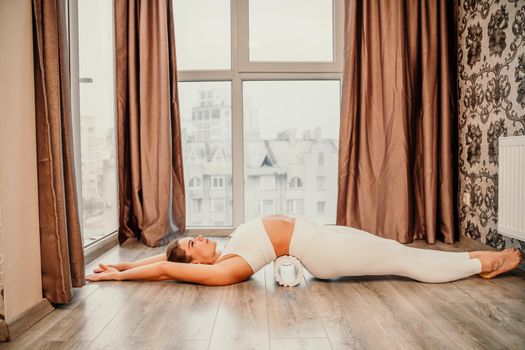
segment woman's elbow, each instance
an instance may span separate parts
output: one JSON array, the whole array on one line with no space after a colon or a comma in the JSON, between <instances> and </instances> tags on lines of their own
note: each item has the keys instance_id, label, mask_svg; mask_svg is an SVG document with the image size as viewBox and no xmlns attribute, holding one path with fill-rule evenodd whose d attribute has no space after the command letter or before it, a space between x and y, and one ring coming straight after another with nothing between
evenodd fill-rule
<instances>
[{"instance_id":1,"label":"woman's elbow","mask_svg":"<svg viewBox=\"0 0 525 350\"><path fill-rule=\"evenodd\" d=\"M225 274L220 274L213 276L210 278L205 280L202 284L212 286L225 286L234 284L239 283L247 279L248 278L242 278L238 276L234 275L230 273L223 273Z\"/></svg>"}]
</instances>

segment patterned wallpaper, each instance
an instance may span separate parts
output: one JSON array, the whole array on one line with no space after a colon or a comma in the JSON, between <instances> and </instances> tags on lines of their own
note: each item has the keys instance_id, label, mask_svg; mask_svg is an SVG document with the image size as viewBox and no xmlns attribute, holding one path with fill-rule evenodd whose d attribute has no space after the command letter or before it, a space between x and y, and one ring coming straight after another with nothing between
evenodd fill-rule
<instances>
[{"instance_id":1,"label":"patterned wallpaper","mask_svg":"<svg viewBox=\"0 0 525 350\"><path fill-rule=\"evenodd\" d=\"M525 0L460 0L458 6L458 82L459 142L459 205L460 227L462 234L498 249L502 249L514 246L524 252L525 242L499 234L497 230L498 196L498 137L525 135Z\"/></svg>"}]
</instances>

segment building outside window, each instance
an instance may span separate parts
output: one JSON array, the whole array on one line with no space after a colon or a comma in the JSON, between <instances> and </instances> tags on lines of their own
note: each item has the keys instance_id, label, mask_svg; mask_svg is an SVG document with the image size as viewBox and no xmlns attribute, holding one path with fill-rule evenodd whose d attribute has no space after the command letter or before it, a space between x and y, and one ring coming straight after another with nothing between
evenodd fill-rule
<instances>
[{"instance_id":1,"label":"building outside window","mask_svg":"<svg viewBox=\"0 0 525 350\"><path fill-rule=\"evenodd\" d=\"M275 176L271 175L266 175L264 176L260 176L259 179L259 188L262 190L274 190L276 187Z\"/></svg>"},{"instance_id":2,"label":"building outside window","mask_svg":"<svg viewBox=\"0 0 525 350\"><path fill-rule=\"evenodd\" d=\"M325 202L323 201L318 201L317 204L317 213L320 214L324 214L325 212Z\"/></svg>"},{"instance_id":3,"label":"building outside window","mask_svg":"<svg viewBox=\"0 0 525 350\"><path fill-rule=\"evenodd\" d=\"M262 215L266 215L275 214L275 200L258 200L257 203L258 210L258 214Z\"/></svg>"},{"instance_id":4,"label":"building outside window","mask_svg":"<svg viewBox=\"0 0 525 350\"><path fill-rule=\"evenodd\" d=\"M211 187L215 189L223 189L224 187L224 176L212 176L211 179Z\"/></svg>"},{"instance_id":5,"label":"building outside window","mask_svg":"<svg viewBox=\"0 0 525 350\"><path fill-rule=\"evenodd\" d=\"M303 181L298 177L294 177L289 181L288 185L290 189L295 189L302 188L303 186Z\"/></svg>"},{"instance_id":6,"label":"building outside window","mask_svg":"<svg viewBox=\"0 0 525 350\"><path fill-rule=\"evenodd\" d=\"M201 178L197 177L194 177L190 179L189 184L189 188L192 189L197 189L202 187L202 182Z\"/></svg>"},{"instance_id":7,"label":"building outside window","mask_svg":"<svg viewBox=\"0 0 525 350\"><path fill-rule=\"evenodd\" d=\"M225 204L225 198L211 198L211 202L210 209L211 212L224 212L225 210L226 205Z\"/></svg>"},{"instance_id":8,"label":"building outside window","mask_svg":"<svg viewBox=\"0 0 525 350\"><path fill-rule=\"evenodd\" d=\"M325 176L317 176L317 189L319 190L323 190L325 186Z\"/></svg>"},{"instance_id":9,"label":"building outside window","mask_svg":"<svg viewBox=\"0 0 525 350\"><path fill-rule=\"evenodd\" d=\"M291 199L287 200L287 211L289 214L302 215L304 212L304 200L302 199Z\"/></svg>"},{"instance_id":10,"label":"building outside window","mask_svg":"<svg viewBox=\"0 0 525 350\"><path fill-rule=\"evenodd\" d=\"M195 198L191 199L191 212L196 213L201 212L202 208L202 199L198 198Z\"/></svg>"}]
</instances>

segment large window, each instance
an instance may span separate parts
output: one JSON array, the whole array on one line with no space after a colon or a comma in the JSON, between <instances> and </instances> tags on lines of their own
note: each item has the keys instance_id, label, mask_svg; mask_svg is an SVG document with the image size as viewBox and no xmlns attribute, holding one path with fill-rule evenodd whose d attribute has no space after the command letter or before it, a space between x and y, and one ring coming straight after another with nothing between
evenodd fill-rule
<instances>
[{"instance_id":1,"label":"large window","mask_svg":"<svg viewBox=\"0 0 525 350\"><path fill-rule=\"evenodd\" d=\"M118 229L118 214L116 156L114 61L113 20L113 1L105 0L79 0L69 5L73 7L70 13L70 28L72 72L72 98L73 120L77 159L80 159L80 170L77 174L80 201L82 233L85 247Z\"/></svg>"},{"instance_id":2,"label":"large window","mask_svg":"<svg viewBox=\"0 0 525 350\"><path fill-rule=\"evenodd\" d=\"M305 215L328 224L335 223L337 192L337 161L339 126L340 84L342 78L343 0L173 0L183 140L183 152L187 197L187 225L189 229L235 227L248 220L274 213ZM202 187L198 188L192 180L196 177L202 179Z\"/></svg>"}]
</instances>

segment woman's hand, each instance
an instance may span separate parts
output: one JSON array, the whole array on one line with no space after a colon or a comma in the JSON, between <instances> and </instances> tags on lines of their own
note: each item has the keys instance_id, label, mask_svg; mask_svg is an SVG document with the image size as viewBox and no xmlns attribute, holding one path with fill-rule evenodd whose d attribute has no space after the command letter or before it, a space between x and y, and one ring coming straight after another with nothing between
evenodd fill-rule
<instances>
[{"instance_id":1,"label":"woman's hand","mask_svg":"<svg viewBox=\"0 0 525 350\"><path fill-rule=\"evenodd\" d=\"M106 271L107 268L113 268L119 271L124 271L130 268L130 264L129 263L125 263L109 264L106 265L102 263L99 263L99 267L93 270L94 273L100 273Z\"/></svg>"},{"instance_id":2,"label":"woman's hand","mask_svg":"<svg viewBox=\"0 0 525 350\"><path fill-rule=\"evenodd\" d=\"M108 264L106 265L102 263L99 263L97 268L92 271L95 273L97 273L106 271L106 268L111 267L112 267L120 271L125 271L130 269L133 267L133 263L124 263Z\"/></svg>"},{"instance_id":3,"label":"woman's hand","mask_svg":"<svg viewBox=\"0 0 525 350\"><path fill-rule=\"evenodd\" d=\"M95 270L96 274L87 275L85 280L93 282L95 281L112 280L118 280L117 277L119 273L119 271L117 268L106 265L105 265L101 263L99 264L100 268ZM98 273L97 270L101 270Z\"/></svg>"}]
</instances>

